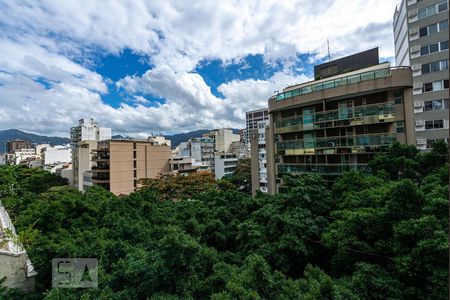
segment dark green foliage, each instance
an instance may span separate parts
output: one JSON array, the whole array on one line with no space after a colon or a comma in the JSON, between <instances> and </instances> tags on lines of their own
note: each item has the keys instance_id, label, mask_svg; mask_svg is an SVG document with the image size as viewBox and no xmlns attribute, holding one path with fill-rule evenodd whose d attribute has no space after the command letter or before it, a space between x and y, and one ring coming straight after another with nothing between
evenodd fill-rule
<instances>
[{"instance_id":1,"label":"dark green foliage","mask_svg":"<svg viewBox=\"0 0 450 300\"><path fill-rule=\"evenodd\" d=\"M101 188L90 188L84 195L67 186L60 178L43 171L21 167L0 167L0 197L10 214L37 272L35 292L25 295L21 292L0 287L0 293L6 299L279 299L313 300L318 299L356 300L363 299L445 299L448 294L448 162L446 144L437 143L430 153L422 154L411 146L394 145L388 153L377 155L371 163L373 174L346 173L331 188L318 176L285 177L286 193L273 196L262 194L252 197L245 190L237 191L236 187L245 186L247 175L216 182L206 175L188 178L163 177L147 182L149 186L128 196L117 197ZM55 257L94 257L99 259L99 289L51 289L51 260Z\"/></svg>"}]
</instances>

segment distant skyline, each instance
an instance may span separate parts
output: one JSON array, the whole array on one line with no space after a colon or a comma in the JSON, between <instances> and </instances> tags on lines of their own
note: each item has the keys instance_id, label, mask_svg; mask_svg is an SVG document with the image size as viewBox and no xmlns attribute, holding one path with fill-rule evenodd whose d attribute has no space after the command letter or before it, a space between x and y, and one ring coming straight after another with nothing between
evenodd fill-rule
<instances>
[{"instance_id":1,"label":"distant skyline","mask_svg":"<svg viewBox=\"0 0 450 300\"><path fill-rule=\"evenodd\" d=\"M394 56L392 26L392 18L397 1L386 0L258 1L74 1L45 1L28 3L0 0L0 49L0 130L14 128L39 134L68 137L70 127L76 125L78 119L93 117L103 126L113 128L114 133L133 136L145 136L153 131L170 134L200 129L210 129L223 127L240 128L245 127L245 111L266 107L268 96L288 85L312 80L313 65L327 60L327 38L330 43L331 57L335 58L379 46L381 60L392 61Z\"/></svg>"}]
</instances>

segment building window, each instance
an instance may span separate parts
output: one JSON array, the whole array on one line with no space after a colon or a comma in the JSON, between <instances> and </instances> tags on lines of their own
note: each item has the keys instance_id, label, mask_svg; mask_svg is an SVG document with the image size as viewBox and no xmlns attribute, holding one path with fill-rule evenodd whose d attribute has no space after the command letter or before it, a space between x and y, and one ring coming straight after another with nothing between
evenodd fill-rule
<instances>
[{"instance_id":1,"label":"building window","mask_svg":"<svg viewBox=\"0 0 450 300\"><path fill-rule=\"evenodd\" d=\"M425 64L422 65L422 74L424 74L441 71L446 70L448 70L448 60L440 60L442 61L438 61Z\"/></svg>"},{"instance_id":2,"label":"building window","mask_svg":"<svg viewBox=\"0 0 450 300\"><path fill-rule=\"evenodd\" d=\"M440 80L429 83L425 83L423 86L423 92L437 91L450 88L449 87L449 80L448 79L444 80Z\"/></svg>"},{"instance_id":3,"label":"building window","mask_svg":"<svg viewBox=\"0 0 450 300\"><path fill-rule=\"evenodd\" d=\"M438 100L424 101L424 111L440 110L447 109L448 109L448 99L442 99Z\"/></svg>"},{"instance_id":4,"label":"building window","mask_svg":"<svg viewBox=\"0 0 450 300\"><path fill-rule=\"evenodd\" d=\"M397 93L396 95L395 93L395 98L394 103L397 104L401 104L402 102L402 97L403 99L402 94L403 93Z\"/></svg>"},{"instance_id":5,"label":"building window","mask_svg":"<svg viewBox=\"0 0 450 300\"><path fill-rule=\"evenodd\" d=\"M424 27L422 27L419 29L419 33L420 37L422 37L434 34L448 29L448 20L446 20L441 22L432 24Z\"/></svg>"},{"instance_id":6,"label":"building window","mask_svg":"<svg viewBox=\"0 0 450 300\"><path fill-rule=\"evenodd\" d=\"M339 119L347 119L353 117L353 101L347 101L343 102L340 102L338 105L339 115Z\"/></svg>"},{"instance_id":7,"label":"building window","mask_svg":"<svg viewBox=\"0 0 450 300\"><path fill-rule=\"evenodd\" d=\"M404 121L396 121L396 132L399 133L403 133L404 131Z\"/></svg>"},{"instance_id":8,"label":"building window","mask_svg":"<svg viewBox=\"0 0 450 300\"><path fill-rule=\"evenodd\" d=\"M418 14L418 19L421 19L432 16L448 9L448 6L447 1L442 1L441 3L435 4L419 9Z\"/></svg>"},{"instance_id":9,"label":"building window","mask_svg":"<svg viewBox=\"0 0 450 300\"><path fill-rule=\"evenodd\" d=\"M314 121L314 108L304 108L303 111L303 124L312 124Z\"/></svg>"},{"instance_id":10,"label":"building window","mask_svg":"<svg viewBox=\"0 0 450 300\"><path fill-rule=\"evenodd\" d=\"M443 129L444 127L444 120L432 120L428 121L425 121L425 129L428 130L439 129Z\"/></svg>"},{"instance_id":11,"label":"building window","mask_svg":"<svg viewBox=\"0 0 450 300\"><path fill-rule=\"evenodd\" d=\"M448 49L448 40L446 41L444 41L427 45L423 46L420 51L421 55L422 56L438 52L443 51Z\"/></svg>"}]
</instances>

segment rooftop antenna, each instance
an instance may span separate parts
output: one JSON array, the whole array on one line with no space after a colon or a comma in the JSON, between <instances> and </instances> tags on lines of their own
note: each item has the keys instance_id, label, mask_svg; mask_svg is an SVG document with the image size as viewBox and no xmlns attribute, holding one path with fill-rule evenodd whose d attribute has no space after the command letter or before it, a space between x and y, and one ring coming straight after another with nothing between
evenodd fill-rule
<instances>
[{"instance_id":1,"label":"rooftop antenna","mask_svg":"<svg viewBox=\"0 0 450 300\"><path fill-rule=\"evenodd\" d=\"M327 41L328 55L328 60L330 63L331 59L330 50L329 44L329 40L327 37Z\"/></svg>"}]
</instances>

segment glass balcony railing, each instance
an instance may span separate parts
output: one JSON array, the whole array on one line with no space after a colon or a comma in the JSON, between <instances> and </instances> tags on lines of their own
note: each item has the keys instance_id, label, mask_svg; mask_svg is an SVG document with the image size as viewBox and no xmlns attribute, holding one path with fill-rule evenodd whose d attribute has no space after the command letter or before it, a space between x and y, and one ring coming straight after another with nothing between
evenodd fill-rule
<instances>
[{"instance_id":1,"label":"glass balcony railing","mask_svg":"<svg viewBox=\"0 0 450 300\"><path fill-rule=\"evenodd\" d=\"M279 175L288 174L302 174L309 173L332 174L340 174L349 171L367 171L368 167L367 164L279 164L277 167Z\"/></svg>"},{"instance_id":2,"label":"glass balcony railing","mask_svg":"<svg viewBox=\"0 0 450 300\"><path fill-rule=\"evenodd\" d=\"M383 116L383 122L387 118L394 121L395 109L394 102L386 102L368 105L358 106L351 108L347 108L318 112L308 115L303 115L275 120L275 124L276 128L280 128L303 125L311 126L308 130L315 128L313 127L321 128L328 127L317 124L319 123L343 120L350 120L356 118L363 118L371 116Z\"/></svg>"},{"instance_id":3,"label":"glass balcony railing","mask_svg":"<svg viewBox=\"0 0 450 300\"><path fill-rule=\"evenodd\" d=\"M324 90L333 88L356 83L364 81L387 77L391 76L391 68L382 69L351 75L327 81L320 83L312 84L287 92L277 94L276 98L278 101L287 99L301 95L306 94L313 92Z\"/></svg>"},{"instance_id":4,"label":"glass balcony railing","mask_svg":"<svg viewBox=\"0 0 450 300\"><path fill-rule=\"evenodd\" d=\"M318 138L311 138L285 141L277 143L277 150L280 155L300 155L309 151L305 151L305 150L321 148L353 147L376 146L390 145L396 141L396 133L386 133L382 134L356 135L350 136ZM298 152L295 150L304 150Z\"/></svg>"}]
</instances>

